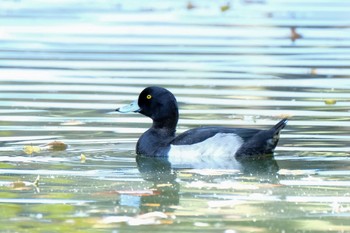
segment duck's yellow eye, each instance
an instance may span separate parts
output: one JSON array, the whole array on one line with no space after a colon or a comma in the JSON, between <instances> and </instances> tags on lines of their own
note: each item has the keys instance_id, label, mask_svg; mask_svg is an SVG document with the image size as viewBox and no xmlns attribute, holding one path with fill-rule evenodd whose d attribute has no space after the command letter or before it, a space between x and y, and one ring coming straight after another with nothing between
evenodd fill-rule
<instances>
[{"instance_id":1,"label":"duck's yellow eye","mask_svg":"<svg viewBox=\"0 0 350 233\"><path fill-rule=\"evenodd\" d=\"M153 97L151 95L147 95L146 97L147 99L151 99Z\"/></svg>"}]
</instances>

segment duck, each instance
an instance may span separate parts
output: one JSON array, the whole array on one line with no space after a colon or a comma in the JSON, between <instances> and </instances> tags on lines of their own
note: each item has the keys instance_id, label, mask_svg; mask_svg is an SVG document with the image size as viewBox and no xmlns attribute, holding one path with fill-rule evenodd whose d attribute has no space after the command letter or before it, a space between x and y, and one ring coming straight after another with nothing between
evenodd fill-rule
<instances>
[{"instance_id":1,"label":"duck","mask_svg":"<svg viewBox=\"0 0 350 233\"><path fill-rule=\"evenodd\" d=\"M286 126L288 119L284 118L275 125L268 129L238 128L218 126L207 126L190 129L180 134L176 135L176 130L179 118L179 112L177 100L173 94L168 89L157 86L150 86L141 91L137 99L129 104L115 109L120 113L139 113L152 119L152 126L140 136L136 145L136 152L137 156L157 158L164 158L171 164L184 167L201 168L221 167L223 165L233 168L237 168L245 161L254 160L269 155L273 154L279 140L281 130Z\"/></svg>"}]
</instances>

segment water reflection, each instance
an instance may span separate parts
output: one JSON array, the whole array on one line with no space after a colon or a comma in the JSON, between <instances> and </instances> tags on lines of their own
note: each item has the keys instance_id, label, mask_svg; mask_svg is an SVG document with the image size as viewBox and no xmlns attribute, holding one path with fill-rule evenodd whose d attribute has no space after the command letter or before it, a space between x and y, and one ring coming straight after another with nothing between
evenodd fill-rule
<instances>
[{"instance_id":1,"label":"water reflection","mask_svg":"<svg viewBox=\"0 0 350 233\"><path fill-rule=\"evenodd\" d=\"M239 161L241 165L241 172L244 174L248 174L258 176L266 176L276 177L278 170L279 172L279 167L277 162L272 154L268 154L254 159L250 157L246 159L242 157Z\"/></svg>"},{"instance_id":2,"label":"water reflection","mask_svg":"<svg viewBox=\"0 0 350 233\"><path fill-rule=\"evenodd\" d=\"M143 179L152 183L151 187L149 187L150 192L142 193L136 193L125 194L120 196L119 204L122 205L137 207L141 213L156 211L169 212L173 212L175 208L171 208L179 204L180 196L180 184L176 180L176 172L172 168L170 164L166 159L162 158L148 158L140 156L136 157L137 166Z\"/></svg>"},{"instance_id":3,"label":"water reflection","mask_svg":"<svg viewBox=\"0 0 350 233\"><path fill-rule=\"evenodd\" d=\"M137 156L136 159L138 169L141 175L144 180L152 182L152 184L149 188L152 192L141 195L130 194L121 196L119 204L124 205L138 207L141 212L160 211L164 211L171 212L175 210L174 207L178 205L180 200L180 186L179 179L177 179L177 174L186 170L172 167L171 163L165 158L153 158L141 156ZM279 169L277 162L271 154L254 159L242 159L239 161L241 164L241 168L239 172L229 172L229 176L225 171L222 176L223 181L228 180L233 180L238 177L243 176L247 176L254 177L261 182L278 183L278 178L277 173ZM209 176L214 173L218 174L224 170L220 170L210 169L213 171L203 176L203 180L209 180L212 182L217 182Z\"/></svg>"}]
</instances>

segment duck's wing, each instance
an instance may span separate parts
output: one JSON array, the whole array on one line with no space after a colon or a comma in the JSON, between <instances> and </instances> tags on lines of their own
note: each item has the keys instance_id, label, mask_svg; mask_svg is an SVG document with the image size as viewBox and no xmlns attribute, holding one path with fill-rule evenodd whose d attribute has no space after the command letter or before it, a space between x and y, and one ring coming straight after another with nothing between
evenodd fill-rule
<instances>
[{"instance_id":1,"label":"duck's wing","mask_svg":"<svg viewBox=\"0 0 350 233\"><path fill-rule=\"evenodd\" d=\"M215 127L199 127L201 128L196 128L188 130L174 138L170 143L170 144L175 145L189 145L199 143L204 141L220 133L223 134L232 134L241 138L243 142L247 141L255 135L262 130L245 128L237 128Z\"/></svg>"},{"instance_id":2,"label":"duck's wing","mask_svg":"<svg viewBox=\"0 0 350 233\"><path fill-rule=\"evenodd\" d=\"M179 135L173 139L170 143L172 145L190 145L202 142L208 139L213 137L218 134L231 134L241 139L241 145L239 149L235 154L236 158L243 159L254 157L258 155L262 155L269 154L273 153L276 146L279 140L279 134L282 129L286 126L288 119L283 119L271 128L267 130L252 129L246 128L237 128L215 127L205 127L192 129L185 132Z\"/></svg>"}]
</instances>

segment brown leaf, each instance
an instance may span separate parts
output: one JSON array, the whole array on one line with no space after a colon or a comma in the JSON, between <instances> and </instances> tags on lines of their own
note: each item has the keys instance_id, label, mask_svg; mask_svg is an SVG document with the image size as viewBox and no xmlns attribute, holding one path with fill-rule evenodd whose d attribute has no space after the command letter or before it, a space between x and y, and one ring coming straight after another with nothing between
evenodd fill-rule
<instances>
[{"instance_id":1,"label":"brown leaf","mask_svg":"<svg viewBox=\"0 0 350 233\"><path fill-rule=\"evenodd\" d=\"M45 147L45 149L56 151L63 151L67 149L68 147L68 145L61 141L55 141L48 143Z\"/></svg>"},{"instance_id":2,"label":"brown leaf","mask_svg":"<svg viewBox=\"0 0 350 233\"><path fill-rule=\"evenodd\" d=\"M12 183L12 187L16 189L21 189L25 187L26 185L24 182L20 181L16 181Z\"/></svg>"},{"instance_id":3,"label":"brown leaf","mask_svg":"<svg viewBox=\"0 0 350 233\"><path fill-rule=\"evenodd\" d=\"M302 35L296 32L296 28L295 27L291 27L291 33L290 37L293 42L297 40L298 39L302 38Z\"/></svg>"}]
</instances>

